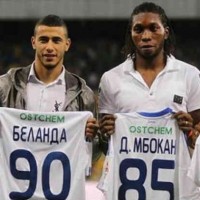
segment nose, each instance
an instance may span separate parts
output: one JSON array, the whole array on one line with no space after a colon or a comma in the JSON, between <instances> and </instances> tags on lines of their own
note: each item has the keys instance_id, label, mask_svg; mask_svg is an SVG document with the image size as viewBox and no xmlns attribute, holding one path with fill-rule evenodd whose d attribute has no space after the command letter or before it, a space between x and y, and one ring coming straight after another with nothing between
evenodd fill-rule
<instances>
[{"instance_id":1,"label":"nose","mask_svg":"<svg viewBox=\"0 0 200 200\"><path fill-rule=\"evenodd\" d=\"M46 50L49 52L53 51L53 43L50 39L46 45Z\"/></svg>"},{"instance_id":2,"label":"nose","mask_svg":"<svg viewBox=\"0 0 200 200\"><path fill-rule=\"evenodd\" d=\"M142 40L150 40L151 38L151 32L148 30L144 30L143 34L142 35Z\"/></svg>"}]
</instances>

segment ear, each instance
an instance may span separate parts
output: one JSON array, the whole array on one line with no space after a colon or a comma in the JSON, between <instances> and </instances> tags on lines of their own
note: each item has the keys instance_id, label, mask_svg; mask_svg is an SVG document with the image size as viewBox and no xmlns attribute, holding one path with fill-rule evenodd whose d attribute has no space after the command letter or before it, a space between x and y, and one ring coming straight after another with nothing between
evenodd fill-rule
<instances>
[{"instance_id":1,"label":"ear","mask_svg":"<svg viewBox=\"0 0 200 200\"><path fill-rule=\"evenodd\" d=\"M167 27L169 26L165 27L165 40L168 39L169 35L169 27Z\"/></svg>"},{"instance_id":2,"label":"ear","mask_svg":"<svg viewBox=\"0 0 200 200\"><path fill-rule=\"evenodd\" d=\"M71 39L69 38L67 38L66 42L66 46L65 51L67 52L69 49L71 45Z\"/></svg>"},{"instance_id":3,"label":"ear","mask_svg":"<svg viewBox=\"0 0 200 200\"><path fill-rule=\"evenodd\" d=\"M31 38L32 48L35 49L36 49L35 44L35 37L33 35Z\"/></svg>"}]
</instances>

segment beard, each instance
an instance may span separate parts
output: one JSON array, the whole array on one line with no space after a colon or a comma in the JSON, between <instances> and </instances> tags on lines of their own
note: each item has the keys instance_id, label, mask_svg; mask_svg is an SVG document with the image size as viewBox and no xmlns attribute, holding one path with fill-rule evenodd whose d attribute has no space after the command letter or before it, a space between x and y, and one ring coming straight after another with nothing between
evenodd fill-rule
<instances>
[{"instance_id":1,"label":"beard","mask_svg":"<svg viewBox=\"0 0 200 200\"><path fill-rule=\"evenodd\" d=\"M159 54L163 53L164 41L163 39L163 43L162 41L157 48L150 50L152 49L141 49L143 50L136 48L136 53L141 57L144 59L148 60L152 60L158 56Z\"/></svg>"},{"instance_id":2,"label":"beard","mask_svg":"<svg viewBox=\"0 0 200 200\"><path fill-rule=\"evenodd\" d=\"M157 47L156 51L155 49L154 51L150 50L137 50L138 55L143 58L148 60L152 60L158 56L162 51L163 53L163 47L161 44L158 49Z\"/></svg>"},{"instance_id":3,"label":"beard","mask_svg":"<svg viewBox=\"0 0 200 200\"><path fill-rule=\"evenodd\" d=\"M47 63L43 63L44 68L48 69L46 70L51 70L55 68L56 68L57 64L58 63L54 64L49 63L45 64Z\"/></svg>"},{"instance_id":4,"label":"beard","mask_svg":"<svg viewBox=\"0 0 200 200\"><path fill-rule=\"evenodd\" d=\"M46 58L42 56L38 55L37 58L38 60L41 64L46 70L52 70L56 68L62 61L62 59L56 59L56 60L53 58Z\"/></svg>"}]
</instances>

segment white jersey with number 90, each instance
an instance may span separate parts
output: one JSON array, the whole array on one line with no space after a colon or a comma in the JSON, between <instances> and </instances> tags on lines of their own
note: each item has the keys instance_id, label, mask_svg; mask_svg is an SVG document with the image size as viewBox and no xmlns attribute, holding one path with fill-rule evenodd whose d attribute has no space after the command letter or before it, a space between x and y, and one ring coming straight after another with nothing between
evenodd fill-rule
<instances>
[{"instance_id":1,"label":"white jersey with number 90","mask_svg":"<svg viewBox=\"0 0 200 200\"><path fill-rule=\"evenodd\" d=\"M57 200L64 200L85 199L85 168L90 160L85 140L85 127L87 119L93 115L89 112L58 112L54 113L50 112L36 112L12 109L10 108L0 108L0 125L1 129L0 134L1 139L0 156L0 198L3 200L18 199L23 200L27 199L36 200L46 199Z\"/></svg>"}]
</instances>

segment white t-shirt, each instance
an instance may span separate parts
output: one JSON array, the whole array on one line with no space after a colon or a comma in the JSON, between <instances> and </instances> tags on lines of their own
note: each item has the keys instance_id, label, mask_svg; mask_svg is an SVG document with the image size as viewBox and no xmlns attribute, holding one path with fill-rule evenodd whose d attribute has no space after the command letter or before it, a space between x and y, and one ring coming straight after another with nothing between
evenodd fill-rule
<instances>
[{"instance_id":1,"label":"white t-shirt","mask_svg":"<svg viewBox=\"0 0 200 200\"><path fill-rule=\"evenodd\" d=\"M130 112L143 111L159 111L165 107L169 107L176 112L181 110L189 112L200 108L200 83L199 70L193 66L178 60L172 56L167 58L167 63L165 67L157 76L150 88L147 86L139 72L134 69L133 63L130 58L118 66L104 73L102 77L100 82L99 93L99 113L109 113L111 114L124 112L126 113Z\"/></svg>"},{"instance_id":2,"label":"white t-shirt","mask_svg":"<svg viewBox=\"0 0 200 200\"><path fill-rule=\"evenodd\" d=\"M0 198L4 200L13 199L29 199L33 200L46 199L65 199L70 200L81 199L85 200L85 169L87 166L89 160L90 160L86 143L85 142L85 127L87 119L92 116L92 112L58 112L54 113L50 112L40 112L12 109L14 108L0 108L0 137L1 141L0 150Z\"/></svg>"},{"instance_id":3,"label":"white t-shirt","mask_svg":"<svg viewBox=\"0 0 200 200\"><path fill-rule=\"evenodd\" d=\"M155 199L164 200L200 200L200 192L196 185L187 176L187 172L191 161L184 135L179 129L175 120L171 118L170 108L158 113L132 113L116 114L117 119L116 120L115 132L111 137L108 156L107 156L102 177L99 183L98 187L105 192L106 200L113 200L124 199L129 200L151 200Z\"/></svg>"}]
</instances>

